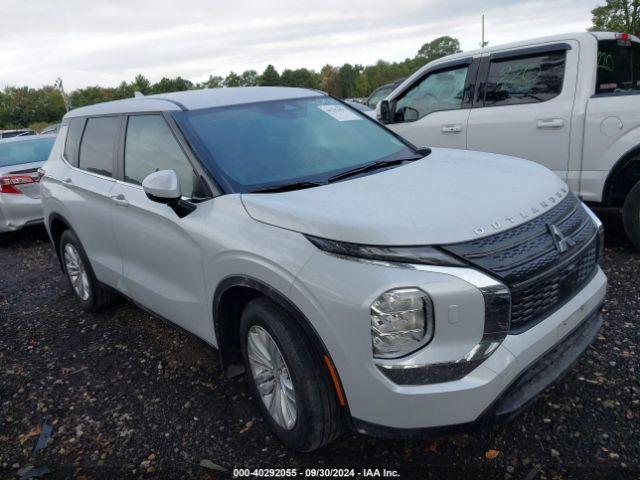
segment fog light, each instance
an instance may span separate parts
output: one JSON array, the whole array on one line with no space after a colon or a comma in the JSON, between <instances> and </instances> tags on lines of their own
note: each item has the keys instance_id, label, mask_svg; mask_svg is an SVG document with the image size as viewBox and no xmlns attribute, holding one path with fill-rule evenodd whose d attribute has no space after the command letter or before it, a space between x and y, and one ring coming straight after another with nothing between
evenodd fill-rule
<instances>
[{"instance_id":1,"label":"fog light","mask_svg":"<svg viewBox=\"0 0 640 480\"><path fill-rule=\"evenodd\" d=\"M403 288L385 292L376 299L371 306L371 323L372 345L374 357L381 358L399 357L410 353L427 344L432 339L434 328L434 320L433 305L429 295L417 288Z\"/></svg>"}]
</instances>

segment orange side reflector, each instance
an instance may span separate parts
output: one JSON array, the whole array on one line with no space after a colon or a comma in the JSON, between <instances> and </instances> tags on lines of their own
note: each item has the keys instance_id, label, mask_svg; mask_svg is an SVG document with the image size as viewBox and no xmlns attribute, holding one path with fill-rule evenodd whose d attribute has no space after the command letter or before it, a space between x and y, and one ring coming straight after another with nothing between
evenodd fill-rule
<instances>
[{"instance_id":1,"label":"orange side reflector","mask_svg":"<svg viewBox=\"0 0 640 480\"><path fill-rule=\"evenodd\" d=\"M339 405L344 408L346 405L344 394L341 387L337 374L333 365L331 361L327 355L323 355L323 359L328 369L333 382L334 386L338 399Z\"/></svg>"}]
</instances>

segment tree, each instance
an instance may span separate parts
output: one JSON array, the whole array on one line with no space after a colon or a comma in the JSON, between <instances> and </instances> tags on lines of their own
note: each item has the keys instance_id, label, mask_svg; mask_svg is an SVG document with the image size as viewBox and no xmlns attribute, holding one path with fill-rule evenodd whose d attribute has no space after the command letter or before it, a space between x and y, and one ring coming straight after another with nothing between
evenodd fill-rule
<instances>
[{"instance_id":1,"label":"tree","mask_svg":"<svg viewBox=\"0 0 640 480\"><path fill-rule=\"evenodd\" d=\"M335 96L339 94L338 78L337 73L338 73L338 69L327 63L321 70L319 77L320 89L323 91Z\"/></svg>"},{"instance_id":2,"label":"tree","mask_svg":"<svg viewBox=\"0 0 640 480\"><path fill-rule=\"evenodd\" d=\"M241 77L237 74L235 72L231 71L227 76L224 81L224 86L227 87L237 87L241 85Z\"/></svg>"},{"instance_id":3,"label":"tree","mask_svg":"<svg viewBox=\"0 0 640 480\"><path fill-rule=\"evenodd\" d=\"M243 72L240 78L240 86L258 86L259 77L256 70L248 70Z\"/></svg>"},{"instance_id":4,"label":"tree","mask_svg":"<svg viewBox=\"0 0 640 480\"><path fill-rule=\"evenodd\" d=\"M356 79L354 95L357 97L367 97L371 91L371 88L369 84L368 79L362 72Z\"/></svg>"},{"instance_id":5,"label":"tree","mask_svg":"<svg viewBox=\"0 0 640 480\"><path fill-rule=\"evenodd\" d=\"M197 85L197 88L220 88L224 86L224 81L223 77L219 76L217 76L209 75L209 76L208 80L202 83Z\"/></svg>"},{"instance_id":6,"label":"tree","mask_svg":"<svg viewBox=\"0 0 640 480\"><path fill-rule=\"evenodd\" d=\"M192 82L183 78L179 76L174 79L164 77L158 82L152 85L151 89L152 93L167 93L172 92L189 90L193 88L194 86Z\"/></svg>"},{"instance_id":7,"label":"tree","mask_svg":"<svg viewBox=\"0 0 640 480\"><path fill-rule=\"evenodd\" d=\"M141 93L145 95L151 92L151 85L149 80L142 74L138 74L135 78L133 83L131 85L132 89Z\"/></svg>"},{"instance_id":8,"label":"tree","mask_svg":"<svg viewBox=\"0 0 640 480\"><path fill-rule=\"evenodd\" d=\"M319 75L314 71L304 68L294 70L286 69L282 72L281 79L281 85L293 87L311 88L314 89L319 87Z\"/></svg>"},{"instance_id":9,"label":"tree","mask_svg":"<svg viewBox=\"0 0 640 480\"><path fill-rule=\"evenodd\" d=\"M437 38L430 42L426 43L418 50L417 57L422 57L431 61L444 56L461 52L459 40L456 39L449 36L443 36Z\"/></svg>"},{"instance_id":10,"label":"tree","mask_svg":"<svg viewBox=\"0 0 640 480\"><path fill-rule=\"evenodd\" d=\"M25 127L38 122L50 123L59 121L66 111L63 98L59 91L53 86L45 86L39 89L35 89L26 87L7 87L0 95L0 128L13 127Z\"/></svg>"},{"instance_id":11,"label":"tree","mask_svg":"<svg viewBox=\"0 0 640 480\"><path fill-rule=\"evenodd\" d=\"M262 86L278 86L280 83L280 76L278 72L273 65L269 64L265 69L260 78L259 84Z\"/></svg>"},{"instance_id":12,"label":"tree","mask_svg":"<svg viewBox=\"0 0 640 480\"><path fill-rule=\"evenodd\" d=\"M339 68L337 74L338 94L341 98L345 98L352 97L355 89L355 85L356 79L358 75L358 70L350 64L346 63L341 67Z\"/></svg>"},{"instance_id":13,"label":"tree","mask_svg":"<svg viewBox=\"0 0 640 480\"><path fill-rule=\"evenodd\" d=\"M589 29L592 31L607 31L624 32L635 35L640 35L640 0L606 0L606 5L595 7L591 12L593 26Z\"/></svg>"}]
</instances>

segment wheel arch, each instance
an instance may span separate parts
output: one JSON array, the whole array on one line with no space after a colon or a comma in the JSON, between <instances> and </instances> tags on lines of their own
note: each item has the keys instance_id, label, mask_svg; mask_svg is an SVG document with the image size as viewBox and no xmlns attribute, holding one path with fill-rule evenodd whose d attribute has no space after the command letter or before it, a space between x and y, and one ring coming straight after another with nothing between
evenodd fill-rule
<instances>
[{"instance_id":1,"label":"wheel arch","mask_svg":"<svg viewBox=\"0 0 640 480\"><path fill-rule=\"evenodd\" d=\"M50 238L54 246L55 252L62 269L62 259L60 258L60 254L59 247L60 239L64 231L68 229L74 231L71 227L69 222L61 215L57 213L52 213L48 219L47 226Z\"/></svg>"},{"instance_id":2,"label":"wheel arch","mask_svg":"<svg viewBox=\"0 0 640 480\"><path fill-rule=\"evenodd\" d=\"M335 375L334 386L339 397L344 397L344 390L330 354L319 334L308 319L296 305L283 294L263 281L244 275L233 275L222 280L216 289L213 300L213 319L215 332L222 369L225 375L229 377L241 374L244 370L240 349L239 328L239 319L243 309L250 301L261 296L265 296L288 312L310 341L320 359L326 365L330 375Z\"/></svg>"},{"instance_id":3,"label":"wheel arch","mask_svg":"<svg viewBox=\"0 0 640 480\"><path fill-rule=\"evenodd\" d=\"M602 202L604 206L621 207L628 193L631 189L640 179L640 145L636 145L621 156L616 162L608 175L603 188Z\"/></svg>"}]
</instances>

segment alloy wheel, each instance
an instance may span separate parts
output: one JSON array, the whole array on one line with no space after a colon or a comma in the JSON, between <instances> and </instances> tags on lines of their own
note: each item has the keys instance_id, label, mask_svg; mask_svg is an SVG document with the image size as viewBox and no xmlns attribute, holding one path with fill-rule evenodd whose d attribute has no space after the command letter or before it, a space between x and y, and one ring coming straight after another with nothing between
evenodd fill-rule
<instances>
[{"instance_id":1,"label":"alloy wheel","mask_svg":"<svg viewBox=\"0 0 640 480\"><path fill-rule=\"evenodd\" d=\"M71 243L67 243L64 248L64 259L66 271L72 286L79 298L85 301L90 297L90 286L88 273L78 251Z\"/></svg>"},{"instance_id":2,"label":"alloy wheel","mask_svg":"<svg viewBox=\"0 0 640 480\"><path fill-rule=\"evenodd\" d=\"M297 411L296 396L290 373L283 356L275 341L265 329L254 324L249 330L247 336L247 352L252 375L261 399L275 422L285 430L291 430L295 425L298 413Z\"/></svg>"}]
</instances>

